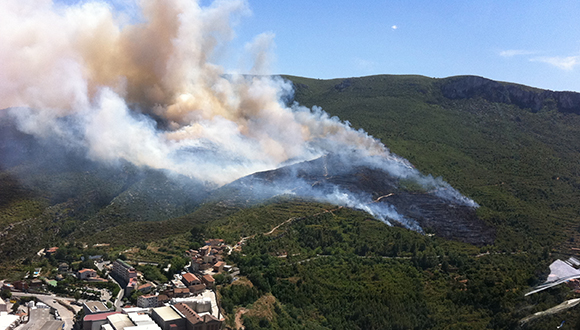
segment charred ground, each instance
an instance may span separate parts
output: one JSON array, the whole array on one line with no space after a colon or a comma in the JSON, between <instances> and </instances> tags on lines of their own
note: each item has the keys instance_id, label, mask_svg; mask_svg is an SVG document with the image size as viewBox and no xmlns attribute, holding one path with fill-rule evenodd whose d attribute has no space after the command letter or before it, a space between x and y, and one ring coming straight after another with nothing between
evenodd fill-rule
<instances>
[{"instance_id":1,"label":"charred ground","mask_svg":"<svg viewBox=\"0 0 580 330\"><path fill-rule=\"evenodd\" d=\"M393 206L397 212L406 218L418 222L419 226L427 231L443 237L481 246L492 244L495 236L494 230L477 216L475 208L439 197L412 180L396 178L382 169L355 164L344 157L333 155L328 155L318 159L281 168L276 170L258 173L241 179L231 184L226 189L233 188L241 192L253 192L262 198L270 198L277 194L287 194L323 200L334 192L346 192L353 196L369 196L360 200L362 205L350 207L361 208L375 203ZM394 225L405 226L393 219L386 219Z\"/></svg>"}]
</instances>

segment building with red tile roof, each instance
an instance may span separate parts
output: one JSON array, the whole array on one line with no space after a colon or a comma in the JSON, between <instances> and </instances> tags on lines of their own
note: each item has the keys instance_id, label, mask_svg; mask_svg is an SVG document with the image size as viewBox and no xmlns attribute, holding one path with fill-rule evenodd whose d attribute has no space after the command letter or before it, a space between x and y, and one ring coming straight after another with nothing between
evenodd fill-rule
<instances>
[{"instance_id":1,"label":"building with red tile roof","mask_svg":"<svg viewBox=\"0 0 580 330\"><path fill-rule=\"evenodd\" d=\"M206 288L205 284L196 284L198 285L189 286L188 288L191 294L196 295L200 294L201 293L206 290Z\"/></svg>"},{"instance_id":2,"label":"building with red tile roof","mask_svg":"<svg viewBox=\"0 0 580 330\"><path fill-rule=\"evenodd\" d=\"M97 274L95 270L86 268L84 269L82 269L77 272L77 278L81 280L86 280L90 278L97 277Z\"/></svg>"},{"instance_id":3,"label":"building with red tile roof","mask_svg":"<svg viewBox=\"0 0 580 330\"><path fill-rule=\"evenodd\" d=\"M152 283L148 282L140 286L138 286L137 290L141 291L143 293L147 293L151 291L154 287L154 285Z\"/></svg>"},{"instance_id":4,"label":"building with red tile roof","mask_svg":"<svg viewBox=\"0 0 580 330\"><path fill-rule=\"evenodd\" d=\"M215 284L215 280L212 276L208 274L209 275L205 275L202 277L202 281L206 286L208 288L213 288L214 284Z\"/></svg>"},{"instance_id":5,"label":"building with red tile roof","mask_svg":"<svg viewBox=\"0 0 580 330\"><path fill-rule=\"evenodd\" d=\"M221 273L223 270L224 265L225 267L225 263L222 261L218 261L218 262L214 264L213 268L214 272L216 272Z\"/></svg>"},{"instance_id":6,"label":"building with red tile roof","mask_svg":"<svg viewBox=\"0 0 580 330\"><path fill-rule=\"evenodd\" d=\"M182 276L182 280L186 286L190 286L200 284L201 282L194 274L190 273L187 273Z\"/></svg>"},{"instance_id":7,"label":"building with red tile roof","mask_svg":"<svg viewBox=\"0 0 580 330\"><path fill-rule=\"evenodd\" d=\"M45 249L45 253L48 257L49 256L53 254L56 253L59 248L57 247L52 247L50 248L46 250Z\"/></svg>"}]
</instances>

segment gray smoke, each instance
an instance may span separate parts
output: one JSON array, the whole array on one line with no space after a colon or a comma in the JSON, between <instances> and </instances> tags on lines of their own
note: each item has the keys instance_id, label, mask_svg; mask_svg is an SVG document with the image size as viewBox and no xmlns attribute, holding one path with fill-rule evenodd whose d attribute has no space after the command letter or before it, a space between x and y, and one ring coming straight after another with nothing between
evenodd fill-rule
<instances>
[{"instance_id":1,"label":"gray smoke","mask_svg":"<svg viewBox=\"0 0 580 330\"><path fill-rule=\"evenodd\" d=\"M60 5L48 0L5 0L0 3L0 109L5 109L16 120L21 131L42 138L51 137L76 150L83 150L89 159L107 163L125 161L140 166L165 170L200 180L210 185L220 186L252 173L310 160L329 154L349 153L355 149L362 165L379 167L394 177L412 179L433 193L455 203L477 206L473 201L463 196L439 178L422 175L405 160L393 154L379 141L317 108L309 109L296 104L288 107L283 101L292 91L291 84L278 77L267 76L274 36L269 33L258 36L244 48L252 62L247 71L255 76L229 75L215 62L235 34L231 24L249 12L247 2L240 0L219 0L205 7L192 0L144 0L140 2L141 15L133 22L102 1L87 1L71 6ZM373 204L364 197L338 189L317 199L341 205L360 208L388 223L389 219L406 224L409 228L420 230L417 225L398 214L394 208L383 204ZM310 195L304 190L297 195Z\"/></svg>"}]
</instances>

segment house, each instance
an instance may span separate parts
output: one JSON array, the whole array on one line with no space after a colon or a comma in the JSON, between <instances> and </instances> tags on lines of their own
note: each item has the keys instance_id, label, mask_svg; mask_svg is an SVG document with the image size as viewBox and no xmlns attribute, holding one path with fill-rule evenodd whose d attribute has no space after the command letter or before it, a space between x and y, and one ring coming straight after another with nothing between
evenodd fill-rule
<instances>
[{"instance_id":1,"label":"house","mask_svg":"<svg viewBox=\"0 0 580 330\"><path fill-rule=\"evenodd\" d=\"M14 288L21 291L25 291L29 290L29 284L25 281L17 281L12 283Z\"/></svg>"},{"instance_id":2,"label":"house","mask_svg":"<svg viewBox=\"0 0 580 330\"><path fill-rule=\"evenodd\" d=\"M57 247L52 247L46 250L45 251L46 256L50 256L56 253L59 248Z\"/></svg>"},{"instance_id":3,"label":"house","mask_svg":"<svg viewBox=\"0 0 580 330\"><path fill-rule=\"evenodd\" d=\"M58 265L58 272L61 273L67 273L69 270L69 265L67 263L63 262Z\"/></svg>"},{"instance_id":4,"label":"house","mask_svg":"<svg viewBox=\"0 0 580 330\"><path fill-rule=\"evenodd\" d=\"M198 252L198 250L195 250L192 249L185 251L185 257L192 258L197 256Z\"/></svg>"},{"instance_id":5,"label":"house","mask_svg":"<svg viewBox=\"0 0 580 330\"><path fill-rule=\"evenodd\" d=\"M137 289L138 285L137 278L130 278L130 279L126 287L125 288L124 296L127 297L129 297L132 293L133 291Z\"/></svg>"},{"instance_id":6,"label":"house","mask_svg":"<svg viewBox=\"0 0 580 330\"><path fill-rule=\"evenodd\" d=\"M137 306L142 308L157 307L158 305L158 296L154 295L143 295L138 297L137 302Z\"/></svg>"},{"instance_id":7,"label":"house","mask_svg":"<svg viewBox=\"0 0 580 330\"><path fill-rule=\"evenodd\" d=\"M96 278L97 276L97 274L95 270L86 268L84 269L82 269L77 272L77 278L80 280L87 280L91 278Z\"/></svg>"},{"instance_id":8,"label":"house","mask_svg":"<svg viewBox=\"0 0 580 330\"><path fill-rule=\"evenodd\" d=\"M206 288L205 284L199 284L188 287L188 288L191 294L196 295L203 293L206 289Z\"/></svg>"},{"instance_id":9,"label":"house","mask_svg":"<svg viewBox=\"0 0 580 330\"><path fill-rule=\"evenodd\" d=\"M173 286L175 288L185 288L186 286L180 279L176 278L172 280L171 281L171 286Z\"/></svg>"},{"instance_id":10,"label":"house","mask_svg":"<svg viewBox=\"0 0 580 330\"><path fill-rule=\"evenodd\" d=\"M158 297L158 303L161 304L168 303L166 302L170 301L170 299L167 295L163 294L160 294L156 297Z\"/></svg>"},{"instance_id":11,"label":"house","mask_svg":"<svg viewBox=\"0 0 580 330\"><path fill-rule=\"evenodd\" d=\"M150 282L148 282L142 285L137 287L137 290L145 294L150 292L154 289L154 285Z\"/></svg>"},{"instance_id":12,"label":"house","mask_svg":"<svg viewBox=\"0 0 580 330\"><path fill-rule=\"evenodd\" d=\"M211 246L207 245L205 246L204 246L199 250L201 255L202 256L206 256L210 254L211 250Z\"/></svg>"},{"instance_id":13,"label":"house","mask_svg":"<svg viewBox=\"0 0 580 330\"><path fill-rule=\"evenodd\" d=\"M185 287L181 288L174 288L173 291L173 296L176 297L181 297L189 295L190 293L189 289Z\"/></svg>"},{"instance_id":14,"label":"house","mask_svg":"<svg viewBox=\"0 0 580 330\"><path fill-rule=\"evenodd\" d=\"M218 262L214 264L213 268L214 272L222 273L225 263L222 261L218 261Z\"/></svg>"},{"instance_id":15,"label":"house","mask_svg":"<svg viewBox=\"0 0 580 330\"><path fill-rule=\"evenodd\" d=\"M203 259L195 257L196 258L192 258L190 268L192 272L196 272L200 270L201 267L200 267L203 263Z\"/></svg>"},{"instance_id":16,"label":"house","mask_svg":"<svg viewBox=\"0 0 580 330\"><path fill-rule=\"evenodd\" d=\"M204 263L214 264L216 261L216 256L211 254L207 254L209 255L204 255L203 258Z\"/></svg>"},{"instance_id":17,"label":"house","mask_svg":"<svg viewBox=\"0 0 580 330\"><path fill-rule=\"evenodd\" d=\"M209 275L205 275L202 277L202 281L206 286L208 288L213 288L215 283L215 280L211 275L207 274Z\"/></svg>"},{"instance_id":18,"label":"house","mask_svg":"<svg viewBox=\"0 0 580 330\"><path fill-rule=\"evenodd\" d=\"M182 276L182 281L187 287L195 285L202 283L201 282L194 274L190 273L187 273Z\"/></svg>"},{"instance_id":19,"label":"house","mask_svg":"<svg viewBox=\"0 0 580 330\"><path fill-rule=\"evenodd\" d=\"M29 284L30 289L36 289L41 288L44 284L44 282L42 280L38 279L34 279L30 281L30 286Z\"/></svg>"}]
</instances>

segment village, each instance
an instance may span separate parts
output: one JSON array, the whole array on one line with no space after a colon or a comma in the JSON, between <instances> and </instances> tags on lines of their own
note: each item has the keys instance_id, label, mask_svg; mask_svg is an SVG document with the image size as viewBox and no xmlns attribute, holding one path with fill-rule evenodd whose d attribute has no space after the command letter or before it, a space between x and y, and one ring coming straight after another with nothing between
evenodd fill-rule
<instances>
[{"instance_id":1,"label":"village","mask_svg":"<svg viewBox=\"0 0 580 330\"><path fill-rule=\"evenodd\" d=\"M235 248L225 245L223 239L208 239L200 249L187 249L182 255L189 262L164 283L149 280L128 261L120 258L105 261L102 256L89 256L90 261L95 267L74 270L65 262L59 263L53 278L39 276L43 270L37 267L32 274L27 274L24 279L11 282L0 282L2 296L0 300L0 330L26 329L54 330L58 329L113 330L181 330L215 330L224 328L224 316L219 306L215 276L219 279L235 280L240 270L225 263L224 256ZM37 255L48 258L55 255L60 247L52 247L41 251ZM82 293L77 289L79 282L83 289ZM171 263L164 270L169 274ZM151 266L159 266L154 263L147 263ZM71 289L74 285L65 282L77 284L75 288Z\"/></svg>"}]
</instances>

